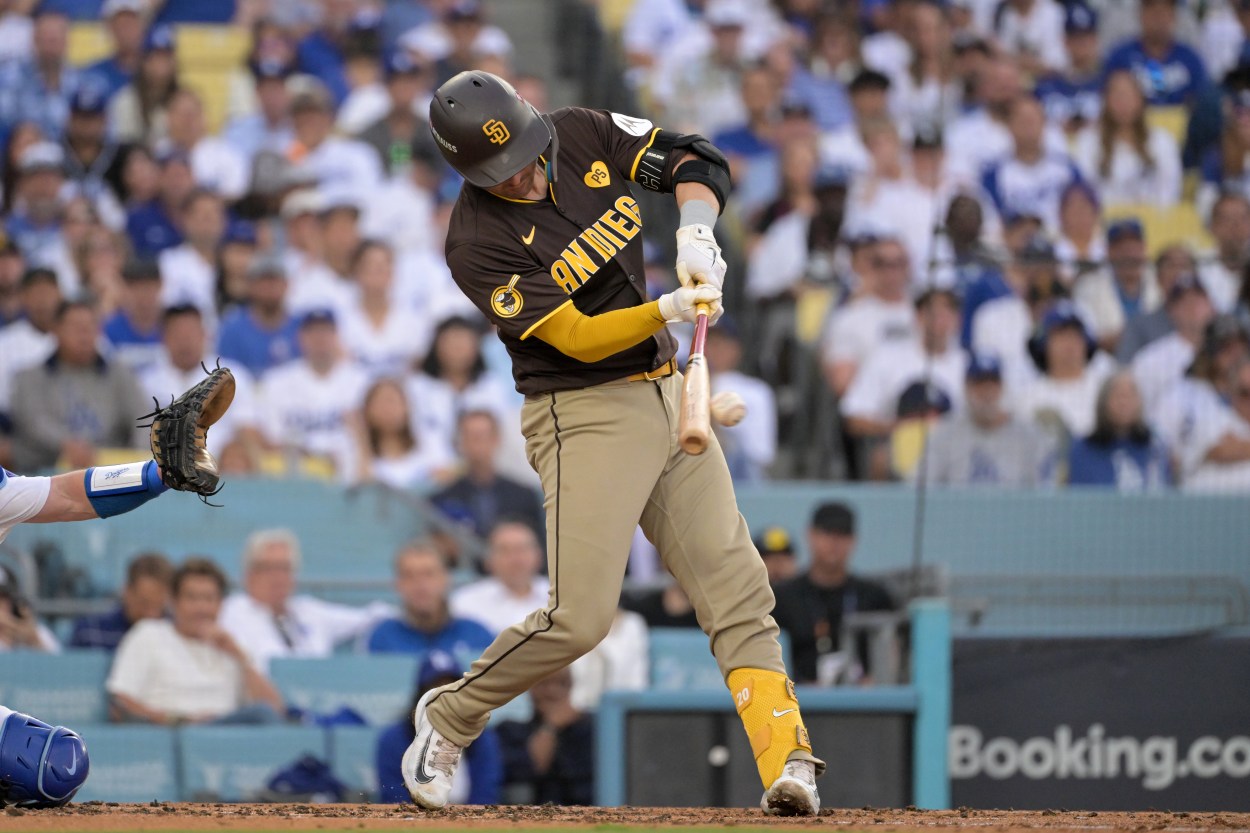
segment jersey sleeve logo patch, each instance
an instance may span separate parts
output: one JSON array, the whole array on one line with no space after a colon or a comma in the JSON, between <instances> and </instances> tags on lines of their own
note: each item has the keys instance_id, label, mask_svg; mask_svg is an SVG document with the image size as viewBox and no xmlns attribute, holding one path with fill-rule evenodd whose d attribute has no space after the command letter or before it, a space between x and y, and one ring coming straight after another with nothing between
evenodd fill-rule
<instances>
[{"instance_id":1,"label":"jersey sleeve logo patch","mask_svg":"<svg viewBox=\"0 0 1250 833\"><path fill-rule=\"evenodd\" d=\"M632 117L612 112L611 117L614 124L623 131L631 135L640 137L645 135L653 129L653 123L647 119Z\"/></svg>"},{"instance_id":2,"label":"jersey sleeve logo patch","mask_svg":"<svg viewBox=\"0 0 1250 833\"><path fill-rule=\"evenodd\" d=\"M483 125L482 129L491 143L501 145L507 142L510 138L510 132L507 127L503 122L496 119L491 119Z\"/></svg>"},{"instance_id":3,"label":"jersey sleeve logo patch","mask_svg":"<svg viewBox=\"0 0 1250 833\"><path fill-rule=\"evenodd\" d=\"M507 285L498 287L491 293L491 308L499 317L507 319L514 317L523 309L523 298L521 293L514 287L521 277L515 273Z\"/></svg>"},{"instance_id":4,"label":"jersey sleeve logo patch","mask_svg":"<svg viewBox=\"0 0 1250 833\"><path fill-rule=\"evenodd\" d=\"M610 183L610 177L608 169L604 162L596 160L591 166L591 170L584 175L584 181L586 185L592 188L604 187Z\"/></svg>"}]
</instances>

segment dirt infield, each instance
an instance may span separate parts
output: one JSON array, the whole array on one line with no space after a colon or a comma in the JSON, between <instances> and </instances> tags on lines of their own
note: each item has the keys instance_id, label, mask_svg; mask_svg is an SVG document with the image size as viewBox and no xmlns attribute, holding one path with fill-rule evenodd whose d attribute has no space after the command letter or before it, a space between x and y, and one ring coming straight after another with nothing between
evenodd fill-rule
<instances>
[{"instance_id":1,"label":"dirt infield","mask_svg":"<svg viewBox=\"0 0 1250 833\"><path fill-rule=\"evenodd\" d=\"M826 809L818 819L770 819L753 810L693 808L581 808L505 806L478 808L454 808L434 813L421 812L411 805L192 804L160 804L136 805L93 802L50 811L0 810L0 831L19 833L31 831L102 833L114 831L278 831L423 828L428 831L467 828L507 830L524 829L630 827L648 828L697 826L747 828L794 827L927 833L936 830L974 830L986 833L1013 831L1174 831L1178 833L1250 833L1250 813L1148 812L992 811L967 809L940 811L862 809L858 810Z\"/></svg>"}]
</instances>

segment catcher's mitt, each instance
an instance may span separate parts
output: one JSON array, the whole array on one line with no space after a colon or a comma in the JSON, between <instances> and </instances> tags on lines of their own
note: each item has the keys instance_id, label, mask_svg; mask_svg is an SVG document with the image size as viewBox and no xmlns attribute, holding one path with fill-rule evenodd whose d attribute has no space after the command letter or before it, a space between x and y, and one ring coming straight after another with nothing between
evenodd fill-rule
<instances>
[{"instance_id":1,"label":"catcher's mitt","mask_svg":"<svg viewBox=\"0 0 1250 833\"><path fill-rule=\"evenodd\" d=\"M203 498L216 494L221 488L216 461L205 447L207 430L226 412L235 394L235 378L228 368L219 367L212 371L204 370L209 375L163 409L155 398L156 410L140 419L150 418L150 443L153 456L160 467L163 482L172 489L195 492Z\"/></svg>"}]
</instances>

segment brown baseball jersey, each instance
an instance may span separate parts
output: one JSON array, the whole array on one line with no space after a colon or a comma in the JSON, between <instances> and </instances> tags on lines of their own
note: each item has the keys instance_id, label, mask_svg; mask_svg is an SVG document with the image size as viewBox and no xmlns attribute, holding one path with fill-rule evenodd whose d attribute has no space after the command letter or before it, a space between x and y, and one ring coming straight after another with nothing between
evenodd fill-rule
<instances>
[{"instance_id":1,"label":"brown baseball jersey","mask_svg":"<svg viewBox=\"0 0 1250 833\"><path fill-rule=\"evenodd\" d=\"M664 366L676 353L676 340L664 329L640 343L595 363L580 362L532 335L541 324L568 303L590 316L646 303L641 211L628 185L643 176L658 176L654 161L643 157L660 130L647 120L581 108L563 108L550 114L559 138L558 181L549 186L547 199L537 201L502 198L466 182L452 212L445 253L454 281L497 328L511 356L517 389L526 394L583 388Z\"/></svg>"}]
</instances>

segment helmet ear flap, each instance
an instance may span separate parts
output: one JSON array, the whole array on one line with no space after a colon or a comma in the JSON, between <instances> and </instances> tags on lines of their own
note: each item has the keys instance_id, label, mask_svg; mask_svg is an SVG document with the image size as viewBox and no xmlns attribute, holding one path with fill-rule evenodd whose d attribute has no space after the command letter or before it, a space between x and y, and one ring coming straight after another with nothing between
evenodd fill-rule
<instances>
[{"instance_id":1,"label":"helmet ear flap","mask_svg":"<svg viewBox=\"0 0 1250 833\"><path fill-rule=\"evenodd\" d=\"M553 122L549 115L539 113L531 104L532 108L549 130L551 141L546 154L546 177L549 183L555 183L557 179L557 159L559 147L559 138Z\"/></svg>"}]
</instances>

